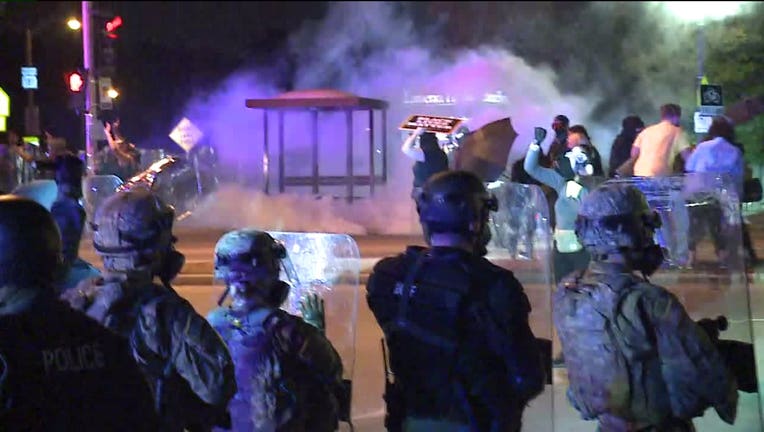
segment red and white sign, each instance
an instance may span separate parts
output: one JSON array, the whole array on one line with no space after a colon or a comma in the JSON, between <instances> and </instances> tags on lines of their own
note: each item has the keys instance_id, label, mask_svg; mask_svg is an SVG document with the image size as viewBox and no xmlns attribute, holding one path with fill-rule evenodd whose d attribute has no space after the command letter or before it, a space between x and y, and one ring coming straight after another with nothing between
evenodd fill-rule
<instances>
[{"instance_id":1,"label":"red and white sign","mask_svg":"<svg viewBox=\"0 0 764 432\"><path fill-rule=\"evenodd\" d=\"M457 130L458 128L465 120L461 118L423 115L413 115L406 119L399 128L401 130L415 130L421 127L429 132L447 134L451 134Z\"/></svg>"}]
</instances>

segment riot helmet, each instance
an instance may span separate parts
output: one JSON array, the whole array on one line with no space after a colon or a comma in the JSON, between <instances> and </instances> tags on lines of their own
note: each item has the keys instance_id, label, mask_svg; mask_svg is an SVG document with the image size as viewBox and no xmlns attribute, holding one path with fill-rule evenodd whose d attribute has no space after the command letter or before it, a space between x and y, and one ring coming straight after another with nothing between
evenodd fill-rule
<instances>
[{"instance_id":1,"label":"riot helmet","mask_svg":"<svg viewBox=\"0 0 764 432\"><path fill-rule=\"evenodd\" d=\"M243 312L256 307L264 307L277 308L286 300L289 290L289 285L279 279L281 262L287 255L284 245L275 240L269 233L253 229L242 229L228 232L219 239L215 247L214 270L215 278L222 281L226 284L226 293L232 297L233 302L231 306L233 310Z\"/></svg>"},{"instance_id":2,"label":"riot helmet","mask_svg":"<svg viewBox=\"0 0 764 432\"><path fill-rule=\"evenodd\" d=\"M49 212L41 205L31 200L13 195L2 195L0 199L0 310L14 309L13 301L18 299L18 293L23 290L53 289L53 283L59 275L63 265L61 237L56 224Z\"/></svg>"},{"instance_id":3,"label":"riot helmet","mask_svg":"<svg viewBox=\"0 0 764 432\"><path fill-rule=\"evenodd\" d=\"M55 165L55 180L60 192L73 198L78 199L82 197L82 179L84 172L84 163L77 157L70 154L66 154L56 158Z\"/></svg>"},{"instance_id":4,"label":"riot helmet","mask_svg":"<svg viewBox=\"0 0 764 432\"><path fill-rule=\"evenodd\" d=\"M617 184L604 184L593 191L582 201L577 218L575 231L581 243L591 254L594 261L607 261L618 256L632 267L648 276L656 271L664 260L661 248L654 241L654 232L662 226L659 214L649 208L646 198L640 190L633 186Z\"/></svg>"},{"instance_id":5,"label":"riot helmet","mask_svg":"<svg viewBox=\"0 0 764 432\"><path fill-rule=\"evenodd\" d=\"M120 191L108 198L97 210L92 224L94 249L102 258L106 270L113 272L149 271L153 275L159 276L166 285L181 271L185 257L174 249L175 238L172 234L174 215L174 209L148 190L137 189L129 191Z\"/></svg>"},{"instance_id":6,"label":"riot helmet","mask_svg":"<svg viewBox=\"0 0 764 432\"><path fill-rule=\"evenodd\" d=\"M450 233L463 235L474 243L476 254L485 255L487 245L491 237L490 228L488 224L490 211L498 211L498 201L492 194L488 193L482 181L475 174L465 171L445 171L432 176L424 185L420 196L417 202L417 209L424 232L425 238L429 243L432 234L439 233Z\"/></svg>"}]
</instances>

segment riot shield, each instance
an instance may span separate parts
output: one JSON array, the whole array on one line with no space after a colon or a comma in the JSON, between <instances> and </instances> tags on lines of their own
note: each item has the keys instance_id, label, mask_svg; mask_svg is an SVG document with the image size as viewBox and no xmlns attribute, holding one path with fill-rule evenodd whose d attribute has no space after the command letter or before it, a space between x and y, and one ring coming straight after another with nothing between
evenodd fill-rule
<instances>
[{"instance_id":1,"label":"riot shield","mask_svg":"<svg viewBox=\"0 0 764 432\"><path fill-rule=\"evenodd\" d=\"M701 327L710 337L719 350L724 364L738 383L737 417L734 425L725 424L711 407L701 416L692 421L699 432L743 430L748 431L764 430L760 410L761 398L757 391L758 384L753 344L754 332L748 283L742 251L742 219L740 214L739 187L727 177L714 174L690 174L664 178L632 178L612 180L608 183L630 184L645 192L650 206L664 218L660 241L666 242L668 261L649 279L652 283L662 286L677 296L693 320L704 320ZM591 431L596 427L594 422L583 421L578 413L564 397L567 390L567 371L564 367L559 370L560 379L555 381L556 401L554 415L556 424L563 424L568 431ZM700 382L705 378L687 370L688 380Z\"/></svg>"},{"instance_id":2,"label":"riot shield","mask_svg":"<svg viewBox=\"0 0 764 432\"><path fill-rule=\"evenodd\" d=\"M307 294L316 293L324 300L326 317L326 335L342 358L345 379L352 378L355 360L355 336L359 297L360 255L355 241L349 235L337 234L281 232L268 232L276 240L282 242L286 248L288 257L283 260L282 279L289 282L292 287L287 300L282 308L293 315L301 316L300 303Z\"/></svg>"},{"instance_id":3,"label":"riot shield","mask_svg":"<svg viewBox=\"0 0 764 432\"><path fill-rule=\"evenodd\" d=\"M114 194L119 187L123 184L122 180L118 177L114 175L94 175L83 178L83 195L85 203L84 207L89 218L91 218L98 206L109 197Z\"/></svg>"},{"instance_id":4,"label":"riot shield","mask_svg":"<svg viewBox=\"0 0 764 432\"><path fill-rule=\"evenodd\" d=\"M531 402L525 410L523 418L523 430L536 431L552 431L554 427L553 419L549 414L553 410L552 358L560 355L552 352L554 338L551 311L551 294L554 282L553 273L552 237L549 222L549 209L546 198L539 186L505 182L489 189L499 200L499 210L491 215L492 239L488 246L488 259L497 265L511 270L522 285L533 309L529 317L531 329L542 347L542 362L547 372L548 377L545 391Z\"/></svg>"},{"instance_id":5,"label":"riot shield","mask_svg":"<svg viewBox=\"0 0 764 432\"><path fill-rule=\"evenodd\" d=\"M25 183L18 186L13 190L12 194L30 199L38 203L47 209L50 210L58 194L57 186L54 180L35 180L28 183Z\"/></svg>"}]
</instances>

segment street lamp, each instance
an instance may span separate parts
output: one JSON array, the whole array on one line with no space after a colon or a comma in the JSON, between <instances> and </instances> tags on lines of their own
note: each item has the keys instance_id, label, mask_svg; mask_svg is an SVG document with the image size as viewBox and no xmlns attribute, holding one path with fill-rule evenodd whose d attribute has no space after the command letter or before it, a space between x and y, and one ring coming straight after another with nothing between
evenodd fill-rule
<instances>
[{"instance_id":1,"label":"street lamp","mask_svg":"<svg viewBox=\"0 0 764 432\"><path fill-rule=\"evenodd\" d=\"M119 93L116 89L112 88L107 89L107 93L108 97L112 99L116 99L119 95Z\"/></svg>"},{"instance_id":2,"label":"street lamp","mask_svg":"<svg viewBox=\"0 0 764 432\"><path fill-rule=\"evenodd\" d=\"M67 26L72 30L76 31L81 29L82 25L80 21L75 18L70 18L67 22Z\"/></svg>"},{"instance_id":3,"label":"street lamp","mask_svg":"<svg viewBox=\"0 0 764 432\"><path fill-rule=\"evenodd\" d=\"M676 18L687 23L694 23L698 24L697 48L698 50L698 84L699 86L705 74L704 70L705 54L705 24L714 20L719 20L739 14L746 2L703 1L697 2L667 1L669 2L655 2L663 5L668 12Z\"/></svg>"}]
</instances>

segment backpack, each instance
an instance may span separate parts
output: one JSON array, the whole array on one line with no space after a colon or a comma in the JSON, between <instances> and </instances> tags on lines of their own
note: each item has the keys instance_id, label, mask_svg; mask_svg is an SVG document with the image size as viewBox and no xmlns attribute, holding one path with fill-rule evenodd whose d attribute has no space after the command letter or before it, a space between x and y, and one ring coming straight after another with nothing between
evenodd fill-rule
<instances>
[{"instance_id":1,"label":"backpack","mask_svg":"<svg viewBox=\"0 0 764 432\"><path fill-rule=\"evenodd\" d=\"M580 274L572 285L569 280L563 282L554 296L554 322L562 345L569 378L568 398L585 420L592 420L605 412L631 421L632 415L631 406L632 398L630 376L631 353L624 348L622 336L615 320L616 315L621 313L625 301L635 291L636 281L633 275L622 275L611 281L597 280L592 283L579 283Z\"/></svg>"},{"instance_id":2,"label":"backpack","mask_svg":"<svg viewBox=\"0 0 764 432\"><path fill-rule=\"evenodd\" d=\"M298 359L299 353L294 352L295 340L300 338L297 320L279 309L268 316L261 324L247 329L247 336L228 342L234 364L251 366L247 368L236 367L238 394L229 405L233 430L294 431L309 430L319 432L328 432L336 430L338 423L338 408L336 399L328 396L331 391L312 374L309 365L302 364Z\"/></svg>"}]
</instances>

